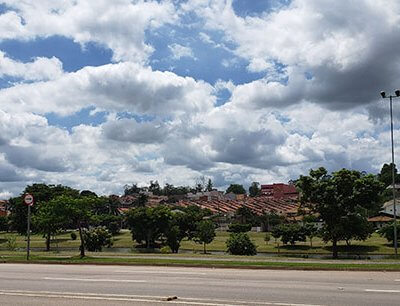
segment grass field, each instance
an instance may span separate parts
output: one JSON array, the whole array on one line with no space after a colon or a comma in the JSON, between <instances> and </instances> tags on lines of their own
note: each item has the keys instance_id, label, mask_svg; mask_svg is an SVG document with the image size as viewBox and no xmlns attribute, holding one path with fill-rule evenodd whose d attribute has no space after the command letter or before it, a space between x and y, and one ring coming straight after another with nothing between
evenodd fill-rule
<instances>
[{"instance_id":1,"label":"grass field","mask_svg":"<svg viewBox=\"0 0 400 306\"><path fill-rule=\"evenodd\" d=\"M297 243L295 246L285 245L273 239L267 244L264 242L265 233L261 233L249 232L250 236L257 246L257 252L277 253L316 254L327 254L331 252L330 243L326 244L318 238L313 238L313 246L311 249L309 241ZM343 242L339 244L339 251L351 254L393 254L393 249L385 239L374 233L367 241L352 241L352 245L348 246ZM58 235L56 239L51 241L51 247L53 250L57 248L60 250L67 248L74 248L78 249L80 243L79 238L76 240L72 240L69 232ZM113 248L133 248L137 245L132 242L130 231L125 230L118 235L114 237L114 241ZM13 233L0 232L0 250L7 250L7 237L16 237L16 247L21 249L26 247L26 237ZM229 232L217 232L217 235L213 242L207 246L207 251L226 251L225 242L229 235ZM183 241L180 249L196 252L201 252L203 248L202 245L197 244L192 241ZM40 235L31 235L31 248L45 248L45 239Z\"/></svg>"}]
</instances>

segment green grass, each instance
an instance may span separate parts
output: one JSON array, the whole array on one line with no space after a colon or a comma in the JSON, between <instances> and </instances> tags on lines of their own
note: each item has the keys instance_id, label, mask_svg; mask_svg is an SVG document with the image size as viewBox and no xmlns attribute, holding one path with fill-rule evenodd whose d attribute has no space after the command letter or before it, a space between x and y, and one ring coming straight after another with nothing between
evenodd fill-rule
<instances>
[{"instance_id":1,"label":"green grass","mask_svg":"<svg viewBox=\"0 0 400 306\"><path fill-rule=\"evenodd\" d=\"M120 258L110 257L104 258L86 257L82 259L76 256L45 256L36 254L31 256L30 263L61 264L93 264L142 265L179 266L202 267L237 268L272 269L332 270L376 271L400 271L400 263L352 263L340 262L334 263L312 262L302 261L304 262L278 261L256 260L257 261L236 260L230 257L223 260L218 260L212 259L202 260L195 258L157 258L148 257ZM0 262L9 263L27 263L25 256L20 254L6 257L0 255Z\"/></svg>"},{"instance_id":2,"label":"green grass","mask_svg":"<svg viewBox=\"0 0 400 306\"><path fill-rule=\"evenodd\" d=\"M265 233L258 233L250 232L250 236L257 246L257 252L277 253L316 254L327 254L331 253L331 249L330 244L326 244L318 238L313 238L313 246L311 249L309 241L297 243L295 246L287 245L286 246L279 242L279 248L273 238L267 245L264 240ZM353 241L351 246L347 246L344 242L339 243L339 252L343 252L353 254L393 254L393 249L385 239L374 233L367 241ZM74 248L78 249L80 243L79 238L75 241L71 239L69 231L57 236L57 241L53 240L51 246L54 251L57 247L61 250L65 248ZM114 237L114 243L113 248L133 248L137 245L132 242L130 231L123 231L122 233ZM225 242L229 235L229 232L217 232L217 236L213 242L207 246L207 251L225 251L226 247ZM16 236L16 248L26 248L26 243L25 236L21 236L14 233L8 233L0 232L0 249L4 251L7 247L6 236ZM192 241L182 241L181 250L187 250L195 252L202 252L203 246ZM45 239L40 235L31 235L31 248L38 248L36 247L45 248Z\"/></svg>"}]
</instances>

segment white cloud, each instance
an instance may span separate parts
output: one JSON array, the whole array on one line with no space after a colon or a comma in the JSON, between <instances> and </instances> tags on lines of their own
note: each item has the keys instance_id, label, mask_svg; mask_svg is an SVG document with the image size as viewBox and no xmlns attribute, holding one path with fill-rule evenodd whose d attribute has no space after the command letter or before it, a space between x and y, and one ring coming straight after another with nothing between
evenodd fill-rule
<instances>
[{"instance_id":1,"label":"white cloud","mask_svg":"<svg viewBox=\"0 0 400 306\"><path fill-rule=\"evenodd\" d=\"M41 57L35 58L33 62L23 63L12 59L6 56L4 52L0 51L0 77L8 76L20 78L24 80L33 81L49 80L59 78L63 74L62 63L56 57L48 58Z\"/></svg>"},{"instance_id":2,"label":"white cloud","mask_svg":"<svg viewBox=\"0 0 400 306\"><path fill-rule=\"evenodd\" d=\"M23 84L0 90L0 97L4 103L3 110L28 111L42 114L50 112L61 114L70 114L90 106L111 111L127 111L137 113L155 114L167 116L175 114L183 114L187 112L204 112L212 107L216 98L211 94L213 90L212 86L202 81L196 81L189 77L180 77L173 73L156 71L128 62L116 64L111 64L99 67L87 67L75 73L64 74L61 78L52 81L29 84Z\"/></svg>"},{"instance_id":3,"label":"white cloud","mask_svg":"<svg viewBox=\"0 0 400 306\"><path fill-rule=\"evenodd\" d=\"M139 62L146 62L148 57L153 51L153 47L145 43L145 31L157 28L166 23L173 23L177 18L173 5L167 1L144 1L114 0L111 6L108 0L98 0L94 6L91 0L42 1L16 0L5 0L4 2L8 7L15 8L18 12L8 12L0 16L0 40L9 38L20 39L33 39L37 37L48 37L54 35L60 35L70 38L83 45L89 42L95 42L110 48L113 52L114 61L127 60Z\"/></svg>"},{"instance_id":4,"label":"white cloud","mask_svg":"<svg viewBox=\"0 0 400 306\"><path fill-rule=\"evenodd\" d=\"M194 55L193 50L189 47L174 43L174 44L168 46L172 54L173 59L178 60L184 57L192 58L192 59L196 60L196 58Z\"/></svg>"}]
</instances>

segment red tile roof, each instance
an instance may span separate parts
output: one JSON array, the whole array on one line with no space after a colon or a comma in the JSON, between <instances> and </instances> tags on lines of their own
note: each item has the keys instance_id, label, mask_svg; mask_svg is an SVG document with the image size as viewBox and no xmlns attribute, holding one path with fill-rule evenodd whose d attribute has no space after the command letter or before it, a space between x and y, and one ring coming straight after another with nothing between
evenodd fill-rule
<instances>
[{"instance_id":1,"label":"red tile roof","mask_svg":"<svg viewBox=\"0 0 400 306\"><path fill-rule=\"evenodd\" d=\"M200 207L210 209L214 213L219 213L217 212L226 213L234 212L239 208L243 206L250 208L252 211L258 215L261 215L265 212L274 212L278 214L296 214L300 204L296 201L292 200L275 199L268 197L264 196L254 197L255 198L250 197L243 200L212 200L208 201L204 200L195 200L191 201L189 200L179 201L176 205L184 207L192 205L196 205Z\"/></svg>"}]
</instances>

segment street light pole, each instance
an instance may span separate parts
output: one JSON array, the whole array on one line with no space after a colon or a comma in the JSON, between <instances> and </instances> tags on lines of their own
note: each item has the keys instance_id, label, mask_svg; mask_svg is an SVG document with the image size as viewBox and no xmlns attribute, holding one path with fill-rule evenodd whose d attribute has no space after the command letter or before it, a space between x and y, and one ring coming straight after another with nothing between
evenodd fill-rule
<instances>
[{"instance_id":1,"label":"street light pole","mask_svg":"<svg viewBox=\"0 0 400 306\"><path fill-rule=\"evenodd\" d=\"M397 230L397 218L396 199L395 178L395 169L394 150L394 146L393 125L393 109L392 102L393 98L397 98L400 97L400 90L396 90L395 92L395 96L391 95L390 94L388 98L385 92L381 92L382 99L389 98L390 104L390 117L391 125L390 123L391 131L391 144L392 166L392 190L393 204L394 226L394 233L393 239L394 237L394 243L395 255L397 258L398 252Z\"/></svg>"}]
</instances>

